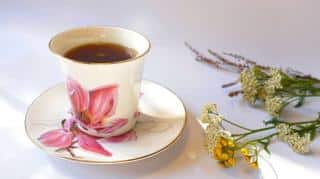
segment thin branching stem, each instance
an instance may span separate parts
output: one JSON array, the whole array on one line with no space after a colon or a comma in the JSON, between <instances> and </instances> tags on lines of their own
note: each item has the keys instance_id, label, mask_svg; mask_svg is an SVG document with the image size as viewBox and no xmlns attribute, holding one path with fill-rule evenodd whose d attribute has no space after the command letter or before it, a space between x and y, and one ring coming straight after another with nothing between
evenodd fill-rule
<instances>
[{"instance_id":1,"label":"thin branching stem","mask_svg":"<svg viewBox=\"0 0 320 179\"><path fill-rule=\"evenodd\" d=\"M229 70L230 72L230 69L223 66L228 66L234 69L232 70L235 71L239 73L246 69L250 68L254 66L261 68L262 70L269 71L272 67L259 64L255 61L249 59L237 54L224 52L220 54L210 49L209 48L208 53L212 55L217 59L215 60L207 57L191 46L189 43L185 42L186 47L188 47L196 56L196 60L202 62L206 63L215 67L215 68ZM319 78L316 78L309 74L305 74L299 71L290 68L286 68L286 72L290 75L301 79L308 79L316 82L320 82ZM225 57L230 57L238 61L239 62L234 62L234 61L227 58Z\"/></svg>"},{"instance_id":2,"label":"thin branching stem","mask_svg":"<svg viewBox=\"0 0 320 179\"><path fill-rule=\"evenodd\" d=\"M232 97L237 96L238 96L238 95L243 93L243 90L236 90L238 91L233 91L228 94L228 96Z\"/></svg>"},{"instance_id":3,"label":"thin branching stem","mask_svg":"<svg viewBox=\"0 0 320 179\"><path fill-rule=\"evenodd\" d=\"M235 85L239 83L239 80L236 80L236 81L225 84L222 85L222 88L227 88Z\"/></svg>"},{"instance_id":4,"label":"thin branching stem","mask_svg":"<svg viewBox=\"0 0 320 179\"><path fill-rule=\"evenodd\" d=\"M253 144L253 143L265 140L269 140L273 137L277 135L278 135L277 131L276 133L271 134L264 137L252 140L250 140L244 143L240 146L238 148L240 149L248 145L249 144Z\"/></svg>"},{"instance_id":5,"label":"thin branching stem","mask_svg":"<svg viewBox=\"0 0 320 179\"><path fill-rule=\"evenodd\" d=\"M237 127L248 131L253 131L253 130L246 127L240 125L234 122L228 120L224 118L223 121L225 121L225 122Z\"/></svg>"}]
</instances>

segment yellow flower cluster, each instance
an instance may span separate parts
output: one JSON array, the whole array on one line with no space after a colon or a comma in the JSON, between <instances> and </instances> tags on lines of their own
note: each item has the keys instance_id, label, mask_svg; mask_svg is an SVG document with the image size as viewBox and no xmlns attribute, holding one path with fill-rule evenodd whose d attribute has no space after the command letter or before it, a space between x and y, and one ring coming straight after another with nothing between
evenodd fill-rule
<instances>
[{"instance_id":1,"label":"yellow flower cluster","mask_svg":"<svg viewBox=\"0 0 320 179\"><path fill-rule=\"evenodd\" d=\"M222 121L224 120L223 116L218 113L216 106L212 104L209 104L204 107L200 119L201 123L205 125L206 143L206 147L208 151L212 156L216 160L224 167L233 167L236 163L236 155L239 148L237 144L229 131L225 130L222 126ZM258 166L257 160L253 162L251 161L255 158L256 159L256 155L254 155L251 149L248 153L242 153L245 160L250 160L249 165L252 166Z\"/></svg>"},{"instance_id":2,"label":"yellow flower cluster","mask_svg":"<svg viewBox=\"0 0 320 179\"><path fill-rule=\"evenodd\" d=\"M236 161L234 157L236 144L231 136L230 132L224 130L220 123L222 122L223 118L224 117L217 113L217 110L216 105L212 104L208 104L203 108L202 113L200 119L202 123L206 125L205 131L206 133L206 146L209 153L221 164L225 167L230 167L234 166Z\"/></svg>"},{"instance_id":3,"label":"yellow flower cluster","mask_svg":"<svg viewBox=\"0 0 320 179\"><path fill-rule=\"evenodd\" d=\"M230 167L234 166L236 162L235 155L235 146L236 148L235 142L231 139L233 138L226 138L220 135L216 141L216 144L212 150L212 154L215 159L218 160L221 165L225 167Z\"/></svg>"},{"instance_id":4,"label":"yellow flower cluster","mask_svg":"<svg viewBox=\"0 0 320 179\"><path fill-rule=\"evenodd\" d=\"M251 145L248 147L241 148L241 150L240 151L243 157L249 164L252 168L258 168L258 156L257 158L258 153L256 147Z\"/></svg>"}]
</instances>

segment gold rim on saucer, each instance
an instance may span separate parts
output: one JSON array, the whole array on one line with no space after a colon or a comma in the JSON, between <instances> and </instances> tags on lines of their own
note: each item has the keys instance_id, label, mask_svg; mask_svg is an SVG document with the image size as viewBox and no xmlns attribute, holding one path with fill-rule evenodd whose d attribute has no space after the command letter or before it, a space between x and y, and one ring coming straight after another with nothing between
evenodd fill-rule
<instances>
[{"instance_id":1,"label":"gold rim on saucer","mask_svg":"<svg viewBox=\"0 0 320 179\"><path fill-rule=\"evenodd\" d=\"M177 142L177 141L181 136L185 128L187 121L187 115L185 105L179 97L171 90L157 83L147 80L143 80L142 84L149 84L157 86L158 88L162 88L173 95L177 100L177 101L181 103L180 105L182 105L183 109L184 116L183 123L178 134L175 136L176 137L163 147L158 150L152 152L142 156L125 160L107 161L88 160L85 158L77 158L70 156L65 156L61 155L56 152L47 150L47 147L42 146L36 139L33 134L31 134L28 128L28 122L31 118L30 114L31 108L37 101L39 99L43 98L43 96L47 95L47 93L58 88L62 86L64 84L58 84L46 90L35 99L30 105L27 110L27 112L25 118L25 130L28 137L36 146L50 154L59 158L79 163L88 164L98 165L101 164L120 164L138 161L145 159L150 158L166 150Z\"/></svg>"}]
</instances>

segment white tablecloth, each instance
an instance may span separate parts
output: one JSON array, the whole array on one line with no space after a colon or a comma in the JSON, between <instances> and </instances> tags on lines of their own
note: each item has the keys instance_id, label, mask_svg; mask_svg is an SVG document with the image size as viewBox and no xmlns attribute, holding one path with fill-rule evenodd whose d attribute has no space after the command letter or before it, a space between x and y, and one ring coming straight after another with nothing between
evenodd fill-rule
<instances>
[{"instance_id":1,"label":"white tablecloth","mask_svg":"<svg viewBox=\"0 0 320 179\"><path fill-rule=\"evenodd\" d=\"M71 178L81 179L90 178L100 179L105 178L223 178L258 178L259 174L245 167L243 163L232 169L223 169L207 155L203 147L203 134L195 119L204 103L211 101L217 103L226 117L253 127L262 126L261 121L269 117L263 110L251 108L240 98L231 99L227 95L228 91L220 88L221 84L234 80L237 76L231 73L216 70L195 61L189 50L185 48L183 42L187 41L205 53L207 47L220 51L237 52L267 65L288 66L320 76L319 68L320 30L320 2L313 0L298 1L294 0L274 0L264 1L244 0L240 1L230 0L215 0L191 1L187 0L135 1L112 1L108 0L102 1L95 0L87 1L76 0L56 1L30 1L6 0L0 2L0 50L1 54L0 67L0 142L0 178L60 179ZM72 163L50 157L34 146L25 135L23 121L27 106L45 89L63 80L57 61L50 53L47 45L50 38L58 32L75 26L104 25L119 26L138 31L148 36L152 43L152 49L146 61L144 77L160 83L172 89L183 99L187 107L189 120L185 132L176 145L155 157L136 163L114 166L89 166ZM268 159L281 179L292 178L320 178L320 138L312 145L312 155L303 156L295 154L284 144L276 142L271 146L272 156ZM286 118L314 119L320 107L316 99L294 113L286 112Z\"/></svg>"}]
</instances>

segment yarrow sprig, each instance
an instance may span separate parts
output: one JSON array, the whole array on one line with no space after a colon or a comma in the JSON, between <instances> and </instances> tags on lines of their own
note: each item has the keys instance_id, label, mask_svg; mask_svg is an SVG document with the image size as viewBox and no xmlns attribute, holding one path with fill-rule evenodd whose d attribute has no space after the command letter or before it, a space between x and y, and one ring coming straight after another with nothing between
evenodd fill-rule
<instances>
[{"instance_id":1,"label":"yarrow sprig","mask_svg":"<svg viewBox=\"0 0 320 179\"><path fill-rule=\"evenodd\" d=\"M309 146L316 136L317 131L320 127L320 117L314 120L299 122L289 122L281 121L276 118L266 121L266 128L251 129L226 119L219 113L215 104L208 104L203 109L200 118L200 123L205 131L205 145L207 150L212 156L216 160L224 167L230 167L234 166L239 158L243 158L251 167L256 168L258 167L258 156L260 151L264 150L270 154L269 147L272 138L277 138L282 141L287 143L296 153L306 153L310 150ZM243 133L233 133L226 129L226 124L228 124L243 130ZM260 133L259 137L252 138L252 136Z\"/></svg>"},{"instance_id":2,"label":"yarrow sprig","mask_svg":"<svg viewBox=\"0 0 320 179\"><path fill-rule=\"evenodd\" d=\"M305 98L308 97L320 96L320 89L318 85L320 84L320 80L302 78L293 76L286 73L282 70L273 68L267 71L262 69L258 67L253 67L243 70L240 74L240 82L244 98L253 105L256 101L260 101L264 103L266 111L273 116L279 116L284 107L292 103L296 103L295 107L300 107L303 103Z\"/></svg>"},{"instance_id":3,"label":"yarrow sprig","mask_svg":"<svg viewBox=\"0 0 320 179\"><path fill-rule=\"evenodd\" d=\"M271 115L276 117L280 115L284 108L290 104L294 103L296 108L302 106L306 97L320 96L320 80L310 75L306 75L298 71L289 68L285 70L261 65L251 60L236 54L230 53L224 53L220 54L208 49L208 53L216 59L209 58L203 55L187 43L184 44L196 55L196 60L214 66L215 68L227 70L239 73L239 79L234 82L229 83L222 86L224 88L230 87L240 83L241 89L228 93L231 97L243 94L244 99L251 104L255 104L258 102L262 102L267 112Z\"/></svg>"}]
</instances>

